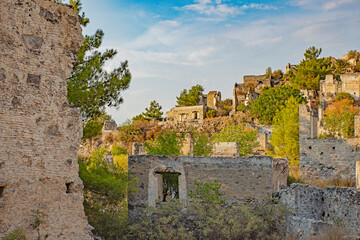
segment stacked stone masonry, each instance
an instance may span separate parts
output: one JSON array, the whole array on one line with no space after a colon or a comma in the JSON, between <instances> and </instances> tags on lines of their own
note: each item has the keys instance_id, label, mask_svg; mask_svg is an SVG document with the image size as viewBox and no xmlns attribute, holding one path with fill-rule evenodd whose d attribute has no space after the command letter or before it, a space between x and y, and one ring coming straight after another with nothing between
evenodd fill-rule
<instances>
[{"instance_id":1,"label":"stacked stone masonry","mask_svg":"<svg viewBox=\"0 0 360 240\"><path fill-rule=\"evenodd\" d=\"M342 188L330 187L323 189L315 187L311 185L299 184L293 184L289 187L287 187L281 191L280 196L281 201L292 211L292 215L286 220L287 227L287 231L295 235L300 239L307 239L312 235L318 234L324 230L324 228L332 225L339 224L347 229L350 235L350 239L356 239L360 237L360 193L353 188Z\"/></svg>"},{"instance_id":2,"label":"stacked stone masonry","mask_svg":"<svg viewBox=\"0 0 360 240\"><path fill-rule=\"evenodd\" d=\"M82 126L79 111L70 108L67 99L66 79L70 74L78 52L83 40L78 16L76 12L68 6L47 0L0 0L0 7L0 192L0 238L17 228L21 228L26 234L28 239L38 239L39 234L29 226L35 221L35 213L41 213L43 222L39 227L40 238L54 239L91 239L90 232L83 208L83 185L78 173L77 152L81 138Z\"/></svg>"},{"instance_id":3,"label":"stacked stone masonry","mask_svg":"<svg viewBox=\"0 0 360 240\"><path fill-rule=\"evenodd\" d=\"M355 179L356 162L360 160L360 154L359 150L360 142L360 138L356 137L347 139L317 139L317 128L318 124L317 115L306 105L300 105L299 110L299 134L300 166L301 178L306 181L328 181L335 177L350 178Z\"/></svg>"},{"instance_id":4,"label":"stacked stone masonry","mask_svg":"<svg viewBox=\"0 0 360 240\"><path fill-rule=\"evenodd\" d=\"M263 156L253 157L232 158L228 157L198 157L176 156L153 156L151 155L139 156L134 155L129 157L129 171L132 177L137 177L138 181L137 193L129 198L129 211L148 205L153 206L159 201L158 191L160 191L161 173L168 172L175 173L179 173L179 195L180 199L185 199L190 191L195 189L194 181L207 182L218 180L222 186L221 191L229 201L236 201L245 199L249 197L253 197L261 199L267 196L271 196L273 192L279 192L282 185L286 185L288 170L288 161L285 159L275 159Z\"/></svg>"}]
</instances>

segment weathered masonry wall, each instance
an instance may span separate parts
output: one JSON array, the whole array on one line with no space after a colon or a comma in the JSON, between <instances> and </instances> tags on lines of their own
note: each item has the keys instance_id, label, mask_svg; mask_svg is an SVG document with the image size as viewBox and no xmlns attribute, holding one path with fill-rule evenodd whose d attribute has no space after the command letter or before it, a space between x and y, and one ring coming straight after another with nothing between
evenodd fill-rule
<instances>
[{"instance_id":1,"label":"weathered masonry wall","mask_svg":"<svg viewBox=\"0 0 360 240\"><path fill-rule=\"evenodd\" d=\"M185 199L190 190L195 190L194 181L209 182L217 179L222 186L221 191L228 200L235 201L249 197L262 198L269 196L274 192L280 191L280 187L286 184L288 172L288 161L285 159L275 159L263 156L253 157L232 158L228 157L217 157L213 158L209 157L165 156L150 156L152 155L138 156L130 156L128 160L130 173L132 177L138 177L138 185L137 192L129 198L129 210L147 205L153 206L158 202L162 200L158 199L159 186L159 176L164 172L179 173L179 195L180 199Z\"/></svg>"},{"instance_id":2,"label":"weathered masonry wall","mask_svg":"<svg viewBox=\"0 0 360 240\"><path fill-rule=\"evenodd\" d=\"M171 110L166 113L166 119L170 121L181 122L195 120L202 120L205 118L207 107L204 105L197 105L195 106L173 107Z\"/></svg>"},{"instance_id":3,"label":"weathered masonry wall","mask_svg":"<svg viewBox=\"0 0 360 240\"><path fill-rule=\"evenodd\" d=\"M317 120L316 118L306 105L300 105L299 110L299 132L300 166L301 178L305 180L318 181L329 180L334 177L339 176L345 178L351 177L355 180L355 167L356 161L360 161L360 154L359 150L360 142L360 138L340 139L317 139Z\"/></svg>"},{"instance_id":4,"label":"weathered masonry wall","mask_svg":"<svg viewBox=\"0 0 360 240\"><path fill-rule=\"evenodd\" d=\"M69 108L67 101L67 93L66 80L72 70L72 65L76 59L77 53L82 43L81 29L77 13L70 7L47 0L0 0L0 191L0 239L18 227L26 231L27 239L38 239L38 233L29 226L35 221L34 212L42 213L43 224L39 225L39 233L42 239L48 235L47 239L90 239L90 233L82 204L83 200L83 185L78 173L77 152L80 141L82 129L80 114L77 110Z\"/></svg>"},{"instance_id":5,"label":"weathered masonry wall","mask_svg":"<svg viewBox=\"0 0 360 240\"><path fill-rule=\"evenodd\" d=\"M286 220L288 232L295 234L300 239L306 239L311 235L319 233L324 226L334 225L335 223L339 223L348 230L351 235L356 239L356 236L360 237L360 193L353 188L343 188L329 187L325 189L318 188L311 185L297 184L292 184L291 186L286 188L281 191L281 201L294 213Z\"/></svg>"}]
</instances>

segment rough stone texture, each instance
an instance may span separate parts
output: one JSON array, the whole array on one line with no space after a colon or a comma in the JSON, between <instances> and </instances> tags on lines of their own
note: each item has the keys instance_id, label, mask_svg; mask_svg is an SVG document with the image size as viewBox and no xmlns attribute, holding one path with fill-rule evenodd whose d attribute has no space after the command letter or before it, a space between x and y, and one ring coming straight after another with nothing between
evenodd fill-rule
<instances>
[{"instance_id":1,"label":"rough stone texture","mask_svg":"<svg viewBox=\"0 0 360 240\"><path fill-rule=\"evenodd\" d=\"M197 106L193 106L175 107L171 109L171 110L166 113L166 120L170 121L181 122L195 120L203 120L205 117L206 112L207 108L205 105L195 105Z\"/></svg>"},{"instance_id":2,"label":"rough stone texture","mask_svg":"<svg viewBox=\"0 0 360 240\"><path fill-rule=\"evenodd\" d=\"M33 211L38 210L44 214L43 219L44 223L39 226L40 234L42 239L49 233L48 239L90 239L90 233L82 204L83 200L83 184L78 175L77 152L79 146L82 130L81 119L78 110L68 108L67 99L66 77L70 74L79 48L82 43L81 29L76 12L69 7L46 0L0 0L0 151L0 190L0 238L18 227L22 228L26 233L28 239L38 239L37 232L30 227L34 220Z\"/></svg>"},{"instance_id":3,"label":"rough stone texture","mask_svg":"<svg viewBox=\"0 0 360 240\"><path fill-rule=\"evenodd\" d=\"M360 138L340 139L317 139L317 129L316 131L317 123L315 117L313 117L312 112L306 105L300 105L299 110L299 138L300 160L300 165L301 179L309 181L326 181L336 176L340 176L344 178L355 177L355 162L360 160L360 154L359 150L360 142Z\"/></svg>"},{"instance_id":4,"label":"rough stone texture","mask_svg":"<svg viewBox=\"0 0 360 240\"><path fill-rule=\"evenodd\" d=\"M305 239L311 235L319 233L324 226L332 225L336 223L340 223L347 228L352 236L360 237L360 192L358 192L353 188L343 188L329 187L325 189L318 188L311 185L297 184L292 184L291 186L283 189L280 194L280 200L292 211L292 215L286 220L288 232L295 234L300 239Z\"/></svg>"},{"instance_id":5,"label":"rough stone texture","mask_svg":"<svg viewBox=\"0 0 360 240\"><path fill-rule=\"evenodd\" d=\"M359 192L360 190L360 161L357 161L356 164L356 188Z\"/></svg>"},{"instance_id":6,"label":"rough stone texture","mask_svg":"<svg viewBox=\"0 0 360 240\"><path fill-rule=\"evenodd\" d=\"M237 142L216 142L218 143L214 143L213 146L212 157L239 157L239 146Z\"/></svg>"},{"instance_id":7,"label":"rough stone texture","mask_svg":"<svg viewBox=\"0 0 360 240\"><path fill-rule=\"evenodd\" d=\"M254 197L260 199L270 195L274 192L279 192L282 185L286 185L288 170L288 161L285 159L274 159L270 157L261 156L255 157L230 158L222 157L213 158L209 157L163 156L155 156L148 155L144 156L130 156L128 160L129 164L129 171L132 177L138 177L138 185L137 192L129 198L129 210L147 205L154 206L158 200L158 197L160 177L162 172L180 173L179 180L179 195L180 199L185 199L189 191L195 189L194 181L209 182L217 179L222 185L221 191L229 201L236 201L250 197Z\"/></svg>"}]
</instances>

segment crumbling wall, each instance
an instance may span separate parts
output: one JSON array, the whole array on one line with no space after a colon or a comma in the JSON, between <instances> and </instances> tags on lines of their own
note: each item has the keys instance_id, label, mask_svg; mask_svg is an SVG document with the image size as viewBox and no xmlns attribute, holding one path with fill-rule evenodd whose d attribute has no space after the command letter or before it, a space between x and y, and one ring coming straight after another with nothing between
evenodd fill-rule
<instances>
[{"instance_id":1,"label":"crumbling wall","mask_svg":"<svg viewBox=\"0 0 360 240\"><path fill-rule=\"evenodd\" d=\"M130 156L128 160L129 164L129 171L132 177L138 177L138 186L137 191L133 196L129 197L129 210L146 205L155 205L157 200L155 195L158 191L156 174L162 171L172 172L176 172L180 174L179 181L180 198L184 200L190 190L195 190L194 181L209 182L217 179L222 186L221 191L229 201L235 201L251 197L261 199L267 196L271 196L272 193L280 191L280 186L286 185L286 181L288 172L288 161L285 159L275 159L263 156L234 158L224 157L208 157L166 156L148 156Z\"/></svg>"},{"instance_id":2,"label":"crumbling wall","mask_svg":"<svg viewBox=\"0 0 360 240\"><path fill-rule=\"evenodd\" d=\"M213 145L211 157L239 157L239 146L237 142L215 142Z\"/></svg>"},{"instance_id":3,"label":"crumbling wall","mask_svg":"<svg viewBox=\"0 0 360 240\"><path fill-rule=\"evenodd\" d=\"M360 138L357 137L348 139L335 139L331 138L325 139L317 139L317 121L315 116L313 116L313 112L305 105L299 105L299 141L301 179L308 181L327 181L335 177L339 176L346 179L350 178L355 179L355 162L360 160L359 148L360 144Z\"/></svg>"},{"instance_id":4,"label":"crumbling wall","mask_svg":"<svg viewBox=\"0 0 360 240\"><path fill-rule=\"evenodd\" d=\"M77 13L68 6L47 0L0 0L0 146L0 186L2 190L0 196L0 238L17 228L23 229L26 233L28 239L38 239L37 230L30 227L36 220L37 214L43 222L38 228L41 238L54 239L90 239L90 233L82 204L83 200L83 185L78 173L77 153L82 133L81 119L78 110L70 108L67 99L67 91L66 80L70 73L82 41L81 29Z\"/></svg>"},{"instance_id":5,"label":"crumbling wall","mask_svg":"<svg viewBox=\"0 0 360 240\"><path fill-rule=\"evenodd\" d=\"M360 237L360 192L358 192L353 188L343 188L329 187L325 189L318 188L311 185L299 184L292 184L291 186L283 189L280 194L281 201L292 211L292 215L289 216L286 221L288 232L294 234L300 239L306 239L311 235L317 234L322 231L323 227L326 226L338 224L348 229L349 233L354 237L349 239L355 239L355 236Z\"/></svg>"}]
</instances>

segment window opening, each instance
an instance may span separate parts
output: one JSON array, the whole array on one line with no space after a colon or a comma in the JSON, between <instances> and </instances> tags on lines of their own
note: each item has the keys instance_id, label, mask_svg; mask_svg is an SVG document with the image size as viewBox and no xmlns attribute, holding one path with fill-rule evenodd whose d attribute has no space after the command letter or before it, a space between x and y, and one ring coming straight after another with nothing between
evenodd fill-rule
<instances>
[{"instance_id":1,"label":"window opening","mask_svg":"<svg viewBox=\"0 0 360 240\"><path fill-rule=\"evenodd\" d=\"M158 198L160 202L169 202L174 199L179 199L179 177L180 173L176 173L164 172L159 174L161 174L162 182L162 186L160 183L159 188L159 194Z\"/></svg>"},{"instance_id":2,"label":"window opening","mask_svg":"<svg viewBox=\"0 0 360 240\"><path fill-rule=\"evenodd\" d=\"M66 193L73 193L74 191L74 183L72 182L68 182L70 183L66 183Z\"/></svg>"},{"instance_id":3,"label":"window opening","mask_svg":"<svg viewBox=\"0 0 360 240\"><path fill-rule=\"evenodd\" d=\"M4 191L5 190L5 186L0 186L0 198L3 197Z\"/></svg>"}]
</instances>

